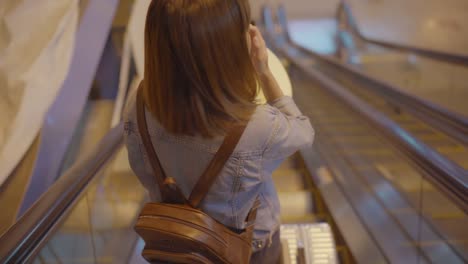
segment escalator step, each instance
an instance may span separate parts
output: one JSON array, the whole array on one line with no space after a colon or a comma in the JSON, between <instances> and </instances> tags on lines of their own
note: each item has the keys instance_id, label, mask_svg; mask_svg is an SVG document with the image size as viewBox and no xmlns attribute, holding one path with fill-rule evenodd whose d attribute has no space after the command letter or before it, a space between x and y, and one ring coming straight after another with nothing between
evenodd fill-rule
<instances>
[{"instance_id":1,"label":"escalator step","mask_svg":"<svg viewBox=\"0 0 468 264\"><path fill-rule=\"evenodd\" d=\"M281 236L282 246L287 249L287 251L283 250L283 263L329 263L331 264L338 263L338 258L334 238L330 226L326 223L315 223L313 224L281 225Z\"/></svg>"},{"instance_id":2,"label":"escalator step","mask_svg":"<svg viewBox=\"0 0 468 264\"><path fill-rule=\"evenodd\" d=\"M281 206L281 215L282 219L286 220L289 218L296 218L306 216L312 214L314 209L313 198L313 194L309 191L297 191L293 192L279 192L279 198Z\"/></svg>"},{"instance_id":3,"label":"escalator step","mask_svg":"<svg viewBox=\"0 0 468 264\"><path fill-rule=\"evenodd\" d=\"M276 170L273 174L273 180L277 189L278 192L285 192L300 191L305 189L304 177L302 173L299 171L291 169L282 169L280 170Z\"/></svg>"},{"instance_id":4,"label":"escalator step","mask_svg":"<svg viewBox=\"0 0 468 264\"><path fill-rule=\"evenodd\" d=\"M293 216L286 216L283 214L281 218L282 223L285 224L298 224L309 223L326 222L326 220L327 220L325 215L320 215L312 214Z\"/></svg>"},{"instance_id":5,"label":"escalator step","mask_svg":"<svg viewBox=\"0 0 468 264\"><path fill-rule=\"evenodd\" d=\"M288 169L295 169L297 166L297 162L295 158L294 157L290 157L292 158L287 159L281 163L277 170Z\"/></svg>"}]
</instances>

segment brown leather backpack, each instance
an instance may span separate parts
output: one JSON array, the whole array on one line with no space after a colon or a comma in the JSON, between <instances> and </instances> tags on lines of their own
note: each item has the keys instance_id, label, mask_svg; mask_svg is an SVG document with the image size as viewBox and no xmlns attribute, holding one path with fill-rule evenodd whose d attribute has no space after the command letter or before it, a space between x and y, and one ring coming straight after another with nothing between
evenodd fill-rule
<instances>
[{"instance_id":1,"label":"brown leather backpack","mask_svg":"<svg viewBox=\"0 0 468 264\"><path fill-rule=\"evenodd\" d=\"M142 140L161 192L162 202L156 203L147 203L142 210L135 226L135 230L145 242L145 247L142 253L143 257L150 263L231 263L239 264L249 263L251 252L251 247L253 228L257 210L255 205L251 210L247 219L247 228L240 233L234 232L197 208L204 198L236 146L246 126L235 127L225 138L219 150L195 186L188 201L184 196L173 178L167 177L162 167L152 144L148 131L145 113L145 107L142 94L142 89L139 89L137 99L137 121Z\"/></svg>"}]
</instances>

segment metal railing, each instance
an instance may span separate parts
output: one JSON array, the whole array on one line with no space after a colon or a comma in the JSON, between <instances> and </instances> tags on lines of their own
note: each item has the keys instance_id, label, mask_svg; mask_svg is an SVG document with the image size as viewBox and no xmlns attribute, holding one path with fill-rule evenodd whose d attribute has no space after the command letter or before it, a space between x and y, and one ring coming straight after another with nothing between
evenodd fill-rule
<instances>
[{"instance_id":1,"label":"metal railing","mask_svg":"<svg viewBox=\"0 0 468 264\"><path fill-rule=\"evenodd\" d=\"M340 1L337 11L336 16L337 22L341 22L342 13L347 20L345 24L349 27L349 32L356 36L359 40L387 48L416 54L430 58L438 60L456 64L466 67L468 67L468 55L453 53L445 52L426 48L422 48L406 45L398 44L367 37L363 35L357 24L356 19L354 18L352 9L350 5L344 1Z\"/></svg>"},{"instance_id":2,"label":"metal railing","mask_svg":"<svg viewBox=\"0 0 468 264\"><path fill-rule=\"evenodd\" d=\"M391 84L373 77L357 69L355 69L335 59L323 56L294 43L290 42L291 45L305 53L316 59L321 63L328 65L336 70L352 76L367 84L362 87L373 93L377 93L381 96L385 97L387 101L401 109L408 111L435 128L443 132L466 146L468 145L468 118L456 113L450 111L427 100L423 99L404 91L403 89Z\"/></svg>"},{"instance_id":3,"label":"metal railing","mask_svg":"<svg viewBox=\"0 0 468 264\"><path fill-rule=\"evenodd\" d=\"M296 48L309 55L320 62L325 64L339 71L357 78L368 85L363 86L373 93L377 93L386 98L391 103L400 108L410 112L435 128L445 133L465 145L468 145L468 118L459 114L450 111L444 108L426 100L418 97L406 92L401 88L375 78L359 70L353 68L339 61L339 60L324 56L303 47L297 44L292 41L288 32L288 23L284 6L278 7L278 19L283 30L288 43Z\"/></svg>"},{"instance_id":4,"label":"metal railing","mask_svg":"<svg viewBox=\"0 0 468 264\"><path fill-rule=\"evenodd\" d=\"M123 143L123 124L119 124L108 133L94 150L78 161L57 180L50 188L7 232L0 237L0 263L28 263L46 241L52 232L77 200L96 175L112 158Z\"/></svg>"}]
</instances>

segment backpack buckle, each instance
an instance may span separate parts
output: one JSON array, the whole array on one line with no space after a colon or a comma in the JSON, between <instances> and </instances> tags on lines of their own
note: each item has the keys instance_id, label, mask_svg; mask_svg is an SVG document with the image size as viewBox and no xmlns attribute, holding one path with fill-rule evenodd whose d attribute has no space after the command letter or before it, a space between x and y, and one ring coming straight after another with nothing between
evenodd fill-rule
<instances>
[{"instance_id":1,"label":"backpack buckle","mask_svg":"<svg viewBox=\"0 0 468 264\"><path fill-rule=\"evenodd\" d=\"M264 246L264 241L260 240L253 240L252 243L253 248L256 248L254 249L259 250L263 248Z\"/></svg>"},{"instance_id":2,"label":"backpack buckle","mask_svg":"<svg viewBox=\"0 0 468 264\"><path fill-rule=\"evenodd\" d=\"M163 183L163 186L166 187L165 190L163 197L163 201L167 203L174 204L188 204L188 202L184 196L182 191L181 190L178 186L174 178L172 177L166 177L166 178Z\"/></svg>"},{"instance_id":3,"label":"backpack buckle","mask_svg":"<svg viewBox=\"0 0 468 264\"><path fill-rule=\"evenodd\" d=\"M177 184L174 178L172 177L167 177L164 181L164 185L168 187L172 190L176 190L177 188Z\"/></svg>"}]
</instances>

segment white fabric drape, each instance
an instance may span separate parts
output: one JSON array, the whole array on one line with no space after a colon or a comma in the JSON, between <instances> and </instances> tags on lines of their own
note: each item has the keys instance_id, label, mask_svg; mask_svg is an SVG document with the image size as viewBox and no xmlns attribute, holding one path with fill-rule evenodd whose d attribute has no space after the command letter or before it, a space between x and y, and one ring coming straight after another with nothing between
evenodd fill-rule
<instances>
[{"instance_id":1,"label":"white fabric drape","mask_svg":"<svg viewBox=\"0 0 468 264\"><path fill-rule=\"evenodd\" d=\"M0 185L4 182L30 146L41 127L48 109L53 102L67 74L72 55L79 16L79 9L78 0L1 0L0 5Z\"/></svg>"}]
</instances>

